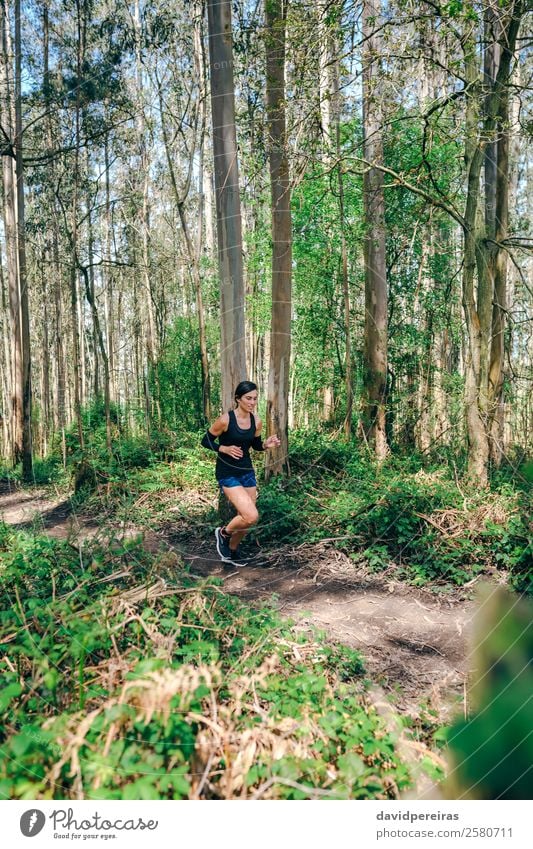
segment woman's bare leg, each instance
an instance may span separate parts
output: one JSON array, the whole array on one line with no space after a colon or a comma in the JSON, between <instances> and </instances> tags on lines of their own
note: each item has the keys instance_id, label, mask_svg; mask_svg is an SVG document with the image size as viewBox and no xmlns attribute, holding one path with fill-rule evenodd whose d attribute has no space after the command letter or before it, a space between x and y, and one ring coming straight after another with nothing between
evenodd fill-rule
<instances>
[{"instance_id":1,"label":"woman's bare leg","mask_svg":"<svg viewBox=\"0 0 533 849\"><path fill-rule=\"evenodd\" d=\"M257 522L258 516L256 505L257 490L256 487L223 487L223 491L225 495L237 511L237 515L226 525L225 531L231 534L230 549L235 550L249 528Z\"/></svg>"}]
</instances>

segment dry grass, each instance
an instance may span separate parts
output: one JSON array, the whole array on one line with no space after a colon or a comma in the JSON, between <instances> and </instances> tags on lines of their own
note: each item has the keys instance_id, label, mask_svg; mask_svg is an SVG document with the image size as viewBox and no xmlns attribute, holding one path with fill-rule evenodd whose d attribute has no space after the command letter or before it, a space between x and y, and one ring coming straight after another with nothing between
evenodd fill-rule
<instances>
[{"instance_id":1,"label":"dry grass","mask_svg":"<svg viewBox=\"0 0 533 849\"><path fill-rule=\"evenodd\" d=\"M179 711L184 721L198 729L190 770L191 799L212 798L226 799L279 798L278 788L282 785L301 787L312 797L339 796L329 788L340 776L335 762L328 765L326 779L320 788L305 786L282 777L272 776L264 783L247 786L247 776L252 766L258 762L272 764L284 758L312 761L316 756L318 743L327 743L327 738L318 721L319 717L307 711L298 719L289 717L277 718L271 716L258 694L267 679L279 671L280 657L272 654L254 672L240 676L231 683L221 699L222 671L218 665L184 665L178 669L163 669L123 683L118 695L107 700L88 713L73 713L57 740L62 755L48 772L45 781L51 793L60 782L63 769L69 765L68 776L73 780L74 797L82 800L101 787L102 774L95 775L88 789L83 770L83 749L88 746L94 750L97 744L89 742L89 733L98 717L116 717L104 723L102 758L106 758L114 742L132 732L131 712L116 710L122 706L134 708L135 723L141 722L147 725L157 718L165 723L172 712ZM398 719L391 720L392 709L387 702L386 730L397 736L402 754L409 752L409 761L415 773L420 776L419 762L423 757L437 758L424 744L408 740L399 729ZM202 712L190 708L200 685L209 692L202 699ZM302 645L285 642L286 650L297 660L302 660ZM389 796L398 798L400 794L393 780L383 782ZM362 745L353 749L369 767L373 767L373 756L364 757ZM317 643L303 649L310 659L321 652ZM382 705L369 703L367 710L382 713ZM124 675L129 669L126 663L121 670ZM51 718L44 727L55 725Z\"/></svg>"}]
</instances>

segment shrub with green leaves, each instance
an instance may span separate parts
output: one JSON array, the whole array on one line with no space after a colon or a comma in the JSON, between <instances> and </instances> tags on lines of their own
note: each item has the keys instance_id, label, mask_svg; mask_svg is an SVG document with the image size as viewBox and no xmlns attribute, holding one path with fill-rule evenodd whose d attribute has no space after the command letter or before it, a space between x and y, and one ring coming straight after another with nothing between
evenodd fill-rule
<instances>
[{"instance_id":1,"label":"shrub with green leaves","mask_svg":"<svg viewBox=\"0 0 533 849\"><path fill-rule=\"evenodd\" d=\"M510 572L517 584L525 590L531 577L531 539L526 514L517 491L506 483L497 490L484 492L464 490L443 466L425 469L413 457L406 466L396 458L378 467L353 444L329 440L326 435L314 434L307 439L297 433L292 440L291 455L293 476L288 480L274 480L260 487L260 523L254 533L265 545L306 541L311 542L333 537L338 548L359 559L363 555L368 565L376 571L395 565L400 574L417 584L433 581L463 584L481 572L497 568Z\"/></svg>"},{"instance_id":2,"label":"shrub with green leaves","mask_svg":"<svg viewBox=\"0 0 533 849\"><path fill-rule=\"evenodd\" d=\"M531 794L531 766L533 762L533 672L531 664L533 653L533 610L530 602L516 599L502 589L486 588L478 611L473 641L473 677L469 701L472 707L467 717L456 722L447 732L446 737L452 761L452 767L445 786L448 795L453 798L494 799L529 799Z\"/></svg>"},{"instance_id":3,"label":"shrub with green leaves","mask_svg":"<svg viewBox=\"0 0 533 849\"><path fill-rule=\"evenodd\" d=\"M135 541L110 540L105 546L88 545L81 551L55 539L13 531L3 526L0 533L0 638L3 643L0 754L0 795L5 798L254 798L308 798L316 794L334 798L390 798L409 786L410 775L381 719L365 701L361 659L355 651L298 636L270 607L254 611L221 591L217 582L190 577L172 552L150 555Z\"/></svg>"}]
</instances>

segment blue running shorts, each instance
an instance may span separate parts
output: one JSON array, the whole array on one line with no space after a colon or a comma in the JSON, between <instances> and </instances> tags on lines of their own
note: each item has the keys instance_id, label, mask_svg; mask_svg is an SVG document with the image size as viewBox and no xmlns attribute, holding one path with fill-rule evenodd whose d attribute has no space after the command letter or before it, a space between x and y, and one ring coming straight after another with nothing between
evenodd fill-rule
<instances>
[{"instance_id":1,"label":"blue running shorts","mask_svg":"<svg viewBox=\"0 0 533 849\"><path fill-rule=\"evenodd\" d=\"M230 488L238 486L242 486L248 488L257 486L255 471L251 470L239 477L230 475L220 479L218 481L221 491L226 487Z\"/></svg>"}]
</instances>

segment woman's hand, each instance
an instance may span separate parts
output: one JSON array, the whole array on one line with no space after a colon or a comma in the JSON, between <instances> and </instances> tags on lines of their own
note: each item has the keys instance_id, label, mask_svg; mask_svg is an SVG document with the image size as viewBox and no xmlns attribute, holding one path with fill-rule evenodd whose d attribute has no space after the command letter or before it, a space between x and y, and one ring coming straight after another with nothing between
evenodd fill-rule
<instances>
[{"instance_id":1,"label":"woman's hand","mask_svg":"<svg viewBox=\"0 0 533 849\"><path fill-rule=\"evenodd\" d=\"M265 450L281 446L279 445L282 443L277 435L271 435L264 440L263 445Z\"/></svg>"},{"instance_id":2,"label":"woman's hand","mask_svg":"<svg viewBox=\"0 0 533 849\"><path fill-rule=\"evenodd\" d=\"M236 460L243 458L243 451L240 447L232 445L231 446L221 445L218 453L222 453L227 455Z\"/></svg>"}]
</instances>

